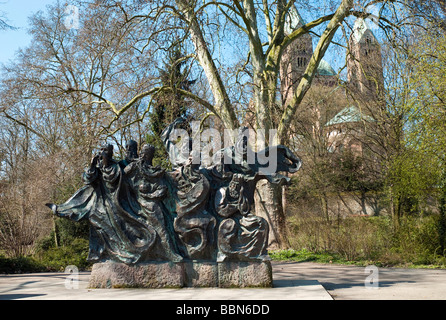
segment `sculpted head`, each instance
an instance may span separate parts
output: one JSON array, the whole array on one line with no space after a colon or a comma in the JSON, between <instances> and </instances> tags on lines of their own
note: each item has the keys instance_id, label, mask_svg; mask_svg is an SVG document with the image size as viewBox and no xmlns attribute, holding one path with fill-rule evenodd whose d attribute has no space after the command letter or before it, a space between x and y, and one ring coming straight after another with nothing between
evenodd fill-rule
<instances>
[{"instance_id":1,"label":"sculpted head","mask_svg":"<svg viewBox=\"0 0 446 320\"><path fill-rule=\"evenodd\" d=\"M102 157L103 158L112 159L113 155L113 145L105 142L101 145L100 150L100 154Z\"/></svg>"},{"instance_id":2,"label":"sculpted head","mask_svg":"<svg viewBox=\"0 0 446 320\"><path fill-rule=\"evenodd\" d=\"M137 151L138 147L138 143L137 142L133 140L129 140L126 146L126 154L125 156L126 160L131 161L137 158L138 157L138 153Z\"/></svg>"},{"instance_id":3,"label":"sculpted head","mask_svg":"<svg viewBox=\"0 0 446 320\"><path fill-rule=\"evenodd\" d=\"M140 157L141 158L146 162L150 164L151 164L155 154L155 148L153 145L149 144L144 144L141 150Z\"/></svg>"}]
</instances>

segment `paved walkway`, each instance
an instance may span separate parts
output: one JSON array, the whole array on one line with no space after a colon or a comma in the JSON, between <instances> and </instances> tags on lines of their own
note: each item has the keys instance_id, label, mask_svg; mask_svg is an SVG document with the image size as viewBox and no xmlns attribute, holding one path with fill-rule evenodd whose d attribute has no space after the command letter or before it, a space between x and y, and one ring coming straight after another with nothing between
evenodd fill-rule
<instances>
[{"instance_id":1,"label":"paved walkway","mask_svg":"<svg viewBox=\"0 0 446 320\"><path fill-rule=\"evenodd\" d=\"M353 299L360 300L421 299L435 299L446 300L446 270L406 269L373 268L369 270L362 267L307 263L281 263L273 262L273 269L274 288L262 289L229 289L207 288L159 289L88 289L89 272L83 272L79 273L77 282L70 282L67 274L61 273L47 273L12 275L0 275L0 300L27 299L60 300L111 300L115 299L146 300L292 300L349 300Z\"/></svg>"},{"instance_id":2,"label":"paved walkway","mask_svg":"<svg viewBox=\"0 0 446 320\"><path fill-rule=\"evenodd\" d=\"M446 270L432 269L411 269L389 268L368 268L353 266L347 266L327 264L305 263L277 263L273 266L277 276L283 278L292 277L296 279L311 279L316 280L324 287L334 300L446 300ZM371 283L374 277L376 281Z\"/></svg>"}]
</instances>

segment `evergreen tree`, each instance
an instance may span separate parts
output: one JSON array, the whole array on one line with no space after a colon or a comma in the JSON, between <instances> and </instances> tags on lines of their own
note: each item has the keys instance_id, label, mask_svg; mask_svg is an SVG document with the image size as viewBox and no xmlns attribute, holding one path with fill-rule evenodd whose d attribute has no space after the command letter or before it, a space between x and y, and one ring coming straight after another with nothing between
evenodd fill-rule
<instances>
[{"instance_id":1,"label":"evergreen tree","mask_svg":"<svg viewBox=\"0 0 446 320\"><path fill-rule=\"evenodd\" d=\"M161 133L165 127L179 117L187 118L191 116L191 102L187 101L184 96L175 90L178 89L189 91L196 80L188 80L189 73L187 68L183 68L187 62L179 46L175 46L168 54L167 61L160 73L160 77L163 86L172 88L174 90L167 92L160 92L157 96L150 115L150 125L151 133L147 135L146 139L148 143L152 144L156 147L156 151L154 159L154 165L160 164L165 167L170 167L167 153L160 138Z\"/></svg>"}]
</instances>

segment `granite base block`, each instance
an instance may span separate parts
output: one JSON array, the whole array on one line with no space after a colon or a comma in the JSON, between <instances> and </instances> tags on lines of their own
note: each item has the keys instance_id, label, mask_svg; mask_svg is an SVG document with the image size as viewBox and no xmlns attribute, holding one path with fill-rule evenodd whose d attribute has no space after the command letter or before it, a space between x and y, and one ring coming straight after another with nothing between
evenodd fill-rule
<instances>
[{"instance_id":1,"label":"granite base block","mask_svg":"<svg viewBox=\"0 0 446 320\"><path fill-rule=\"evenodd\" d=\"M218 273L219 279L218 287L225 288L263 287L273 287L272 274L272 267L270 261L264 261L262 262L222 262L218 263Z\"/></svg>"},{"instance_id":2,"label":"granite base block","mask_svg":"<svg viewBox=\"0 0 446 320\"><path fill-rule=\"evenodd\" d=\"M272 287L272 268L269 261L259 262L209 262L190 261L181 263L163 262L158 262L129 265L123 263L111 262L97 263L93 265L89 283L89 288L170 288L193 287L210 287L233 288L256 287Z\"/></svg>"},{"instance_id":3,"label":"granite base block","mask_svg":"<svg viewBox=\"0 0 446 320\"><path fill-rule=\"evenodd\" d=\"M183 264L185 276L185 280L184 287L218 287L218 270L217 263L213 262L197 262L193 261L191 262L184 262Z\"/></svg>"},{"instance_id":4,"label":"granite base block","mask_svg":"<svg viewBox=\"0 0 446 320\"><path fill-rule=\"evenodd\" d=\"M184 281L183 265L179 264L166 262L129 265L122 263L106 262L104 263L97 263L93 265L89 283L89 288L178 288L183 287Z\"/></svg>"}]
</instances>

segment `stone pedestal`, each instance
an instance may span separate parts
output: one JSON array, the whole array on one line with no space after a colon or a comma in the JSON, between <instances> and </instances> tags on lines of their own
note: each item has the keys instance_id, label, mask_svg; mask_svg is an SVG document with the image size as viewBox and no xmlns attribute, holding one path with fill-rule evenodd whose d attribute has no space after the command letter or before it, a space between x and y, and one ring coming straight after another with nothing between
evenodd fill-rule
<instances>
[{"instance_id":1,"label":"stone pedestal","mask_svg":"<svg viewBox=\"0 0 446 320\"><path fill-rule=\"evenodd\" d=\"M89 288L178 288L183 287L184 277L183 266L180 264L166 262L129 265L122 263L108 262L94 264L92 270L89 283Z\"/></svg>"},{"instance_id":2,"label":"stone pedestal","mask_svg":"<svg viewBox=\"0 0 446 320\"><path fill-rule=\"evenodd\" d=\"M259 262L255 261L251 262L209 262L189 261L180 263L164 262L157 262L128 265L123 263L113 262L96 263L93 267L90 278L89 287L92 288L170 288L193 287L211 287L232 288L255 287L272 287L272 268L269 261Z\"/></svg>"},{"instance_id":3,"label":"stone pedestal","mask_svg":"<svg viewBox=\"0 0 446 320\"><path fill-rule=\"evenodd\" d=\"M218 279L219 281L218 286L224 288L233 288L256 287L273 287L272 276L272 267L269 261L263 262L218 262Z\"/></svg>"},{"instance_id":4,"label":"stone pedestal","mask_svg":"<svg viewBox=\"0 0 446 320\"><path fill-rule=\"evenodd\" d=\"M185 281L184 286L187 287L218 287L218 267L216 262L198 262L193 261L189 262L183 262L184 273L185 277L184 276Z\"/></svg>"}]
</instances>

